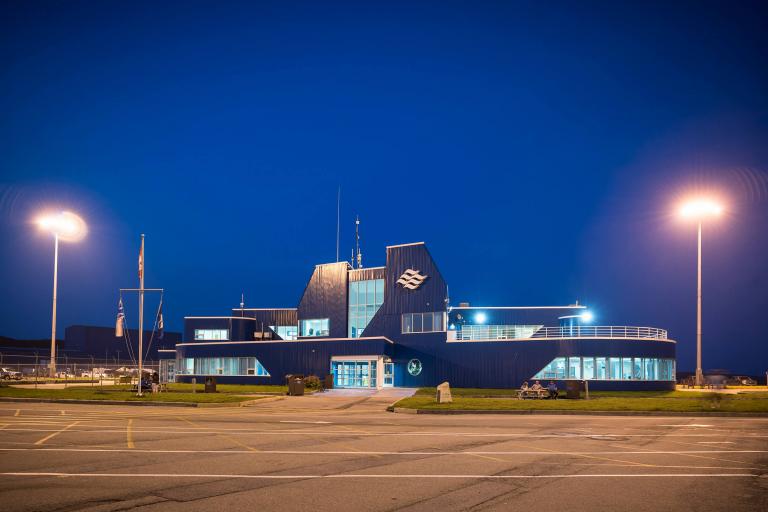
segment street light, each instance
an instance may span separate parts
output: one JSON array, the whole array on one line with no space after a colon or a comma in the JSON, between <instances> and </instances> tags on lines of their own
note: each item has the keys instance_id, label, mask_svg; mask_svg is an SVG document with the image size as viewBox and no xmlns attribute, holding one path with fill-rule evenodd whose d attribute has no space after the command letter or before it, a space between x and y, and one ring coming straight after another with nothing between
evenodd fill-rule
<instances>
[{"instance_id":1,"label":"street light","mask_svg":"<svg viewBox=\"0 0 768 512\"><path fill-rule=\"evenodd\" d=\"M723 207L717 202L711 199L705 198L698 198L684 203L680 208L679 212L680 216L686 219L692 219L698 222L697 267L697 359L695 379L695 384L701 387L704 383L704 378L702 368L702 357L701 353L702 333L702 223L707 218L719 217L723 211Z\"/></svg>"},{"instance_id":2,"label":"street light","mask_svg":"<svg viewBox=\"0 0 768 512\"><path fill-rule=\"evenodd\" d=\"M54 235L54 266L53 289L52 314L51 348L50 365L50 376L55 378L56 366L56 349L55 345L56 335L57 274L58 268L58 252L59 240L73 242L81 240L87 233L87 227L83 219L72 212L63 211L56 213L41 215L36 221L40 229L49 232Z\"/></svg>"}]
</instances>

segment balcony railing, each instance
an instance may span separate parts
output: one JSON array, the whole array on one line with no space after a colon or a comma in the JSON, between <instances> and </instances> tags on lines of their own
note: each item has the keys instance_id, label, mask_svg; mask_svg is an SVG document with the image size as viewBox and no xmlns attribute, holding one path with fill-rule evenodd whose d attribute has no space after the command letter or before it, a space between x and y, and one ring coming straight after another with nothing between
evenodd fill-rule
<instances>
[{"instance_id":1,"label":"balcony railing","mask_svg":"<svg viewBox=\"0 0 768 512\"><path fill-rule=\"evenodd\" d=\"M459 341L491 341L545 339L583 338L620 339L639 339L668 340L668 330L650 327L620 326L574 326L552 327L501 325L466 325L455 331L448 331L448 339Z\"/></svg>"}]
</instances>

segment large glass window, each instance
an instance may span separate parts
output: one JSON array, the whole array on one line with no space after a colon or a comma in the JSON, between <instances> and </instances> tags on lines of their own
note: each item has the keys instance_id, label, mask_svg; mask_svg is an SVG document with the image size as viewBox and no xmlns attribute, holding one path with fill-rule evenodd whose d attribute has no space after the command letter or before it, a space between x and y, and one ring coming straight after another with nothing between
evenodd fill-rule
<instances>
[{"instance_id":1,"label":"large glass window","mask_svg":"<svg viewBox=\"0 0 768 512\"><path fill-rule=\"evenodd\" d=\"M177 362L177 366L179 369L178 374L195 375L213 375L236 376L271 376L265 367L255 357L224 357L220 358L184 358Z\"/></svg>"},{"instance_id":2,"label":"large glass window","mask_svg":"<svg viewBox=\"0 0 768 512\"><path fill-rule=\"evenodd\" d=\"M384 291L384 279L373 279L375 280L350 281L349 285L348 316L348 336L351 338L356 338L361 336L364 330L383 303Z\"/></svg>"},{"instance_id":3,"label":"large glass window","mask_svg":"<svg viewBox=\"0 0 768 512\"><path fill-rule=\"evenodd\" d=\"M445 312L427 312L425 313L407 313L402 315L402 333L408 333L440 332L445 331Z\"/></svg>"},{"instance_id":4,"label":"large glass window","mask_svg":"<svg viewBox=\"0 0 768 512\"><path fill-rule=\"evenodd\" d=\"M196 341L203 340L212 340L216 341L223 340L229 340L229 329L194 329L194 338Z\"/></svg>"},{"instance_id":5,"label":"large glass window","mask_svg":"<svg viewBox=\"0 0 768 512\"><path fill-rule=\"evenodd\" d=\"M300 327L301 336L329 336L329 318L324 318L322 319L308 319L300 321Z\"/></svg>"},{"instance_id":6,"label":"large glass window","mask_svg":"<svg viewBox=\"0 0 768 512\"><path fill-rule=\"evenodd\" d=\"M572 379L601 380L634 380L657 381L675 381L675 361L671 359L640 358L572 357L556 357L531 379L559 380Z\"/></svg>"}]
</instances>

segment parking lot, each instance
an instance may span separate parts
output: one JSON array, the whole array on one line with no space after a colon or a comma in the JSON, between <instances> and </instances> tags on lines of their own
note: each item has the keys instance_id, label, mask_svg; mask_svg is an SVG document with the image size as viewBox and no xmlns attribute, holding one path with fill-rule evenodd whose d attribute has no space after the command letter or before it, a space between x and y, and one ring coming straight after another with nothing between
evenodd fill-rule
<instances>
[{"instance_id":1,"label":"parking lot","mask_svg":"<svg viewBox=\"0 0 768 512\"><path fill-rule=\"evenodd\" d=\"M509 510L511 506L525 510L768 510L768 418L563 416L539 415L413 415L386 413L385 406L397 399L397 389L381 393L332 392L319 396L279 398L248 407L196 409L192 408L0 403L0 490L6 510L215 510L220 509L311 510Z\"/></svg>"}]
</instances>

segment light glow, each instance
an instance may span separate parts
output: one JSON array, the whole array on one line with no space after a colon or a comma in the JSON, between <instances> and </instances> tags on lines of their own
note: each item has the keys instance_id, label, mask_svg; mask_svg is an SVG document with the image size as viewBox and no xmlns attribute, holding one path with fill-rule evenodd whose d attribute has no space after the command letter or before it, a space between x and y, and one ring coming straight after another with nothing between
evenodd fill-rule
<instances>
[{"instance_id":1,"label":"light glow","mask_svg":"<svg viewBox=\"0 0 768 512\"><path fill-rule=\"evenodd\" d=\"M589 311L586 311L580 315L582 321L588 323L593 321L594 317L593 313Z\"/></svg>"},{"instance_id":2,"label":"light glow","mask_svg":"<svg viewBox=\"0 0 768 512\"><path fill-rule=\"evenodd\" d=\"M76 214L66 211L56 213L44 214L37 218L36 223L41 230L47 231L58 236L59 240L73 242L78 241L85 237L87 233L87 226L84 220Z\"/></svg>"},{"instance_id":3,"label":"light glow","mask_svg":"<svg viewBox=\"0 0 768 512\"><path fill-rule=\"evenodd\" d=\"M723 210L723 206L714 200L705 198L700 198L689 201L683 204L680 208L679 212L682 217L687 218L701 219L705 217L716 217L722 214Z\"/></svg>"},{"instance_id":4,"label":"light glow","mask_svg":"<svg viewBox=\"0 0 768 512\"><path fill-rule=\"evenodd\" d=\"M485 313L481 312L479 312L474 316L474 320L476 324L483 324L486 322L487 318Z\"/></svg>"}]
</instances>

